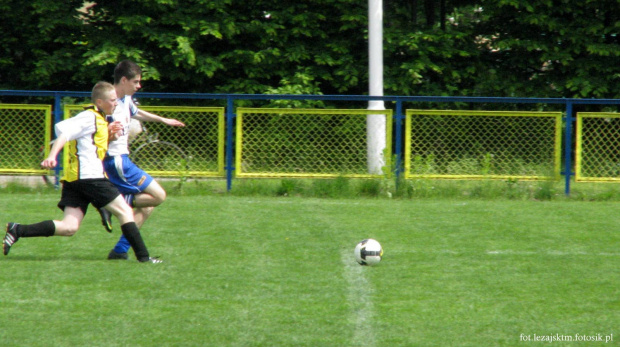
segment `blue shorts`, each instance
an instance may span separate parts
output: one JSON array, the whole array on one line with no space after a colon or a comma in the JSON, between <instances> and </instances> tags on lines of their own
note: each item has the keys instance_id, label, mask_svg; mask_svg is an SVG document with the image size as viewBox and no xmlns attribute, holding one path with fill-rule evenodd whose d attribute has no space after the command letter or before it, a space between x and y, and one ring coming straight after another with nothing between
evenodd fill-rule
<instances>
[{"instance_id":1,"label":"blue shorts","mask_svg":"<svg viewBox=\"0 0 620 347\"><path fill-rule=\"evenodd\" d=\"M103 161L104 169L108 176L108 179L117 187L121 194L137 194L142 192L153 181L152 177L141 169L131 161L128 155L120 155L122 156L106 157Z\"/></svg>"}]
</instances>

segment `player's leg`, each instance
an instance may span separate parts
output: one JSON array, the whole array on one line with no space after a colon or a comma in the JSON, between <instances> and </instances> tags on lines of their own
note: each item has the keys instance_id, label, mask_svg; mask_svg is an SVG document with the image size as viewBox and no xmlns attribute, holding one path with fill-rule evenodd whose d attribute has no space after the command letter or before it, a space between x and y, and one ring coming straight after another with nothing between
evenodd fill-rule
<instances>
[{"instance_id":1,"label":"player's leg","mask_svg":"<svg viewBox=\"0 0 620 347\"><path fill-rule=\"evenodd\" d=\"M128 195L126 199L135 206L134 211L134 220L140 229L144 223L150 216L154 210L154 206L147 205L151 203L159 204L165 200L166 194L162 187L153 179L152 182L145 188L144 192L134 195ZM128 259L128 252L130 248L130 244L122 234L117 243L108 255L108 260L121 260Z\"/></svg>"},{"instance_id":2,"label":"player's leg","mask_svg":"<svg viewBox=\"0 0 620 347\"><path fill-rule=\"evenodd\" d=\"M116 217L117 217L121 225L131 222L135 222L133 215L133 212L131 208L125 201L122 195L118 194L119 195L103 207Z\"/></svg>"},{"instance_id":3,"label":"player's leg","mask_svg":"<svg viewBox=\"0 0 620 347\"><path fill-rule=\"evenodd\" d=\"M106 157L103 161L104 168L107 174L108 178L124 196L126 202L129 206L133 206L133 194L139 193L139 181L144 179L137 172L131 169L135 166L129 159L128 156L114 156L112 157ZM128 240L122 234L120 239L114 249L109 254L108 259L128 259L128 255L127 253L131 246ZM118 253L114 250L118 249Z\"/></svg>"},{"instance_id":4,"label":"player's leg","mask_svg":"<svg viewBox=\"0 0 620 347\"><path fill-rule=\"evenodd\" d=\"M121 235L117 243L108 255L108 260L124 260L128 259L128 252L131 247L124 235ZM139 208L134 208L134 219L137 226L141 228L144 223L152 213L154 207L143 207Z\"/></svg>"},{"instance_id":5,"label":"player's leg","mask_svg":"<svg viewBox=\"0 0 620 347\"><path fill-rule=\"evenodd\" d=\"M119 259L123 260L128 259L128 252L131 246L127 239L122 234L117 243L108 255L108 259L113 260ZM143 207L134 209L134 219L137 226L141 228L143 224L151 213L154 207Z\"/></svg>"},{"instance_id":6,"label":"player's leg","mask_svg":"<svg viewBox=\"0 0 620 347\"><path fill-rule=\"evenodd\" d=\"M134 218L136 219L136 223L141 227L150 216L156 206L160 205L166 198L166 191L161 187L157 181L153 180L147 187L146 187L142 193L135 195L133 200L134 212Z\"/></svg>"},{"instance_id":7,"label":"player's leg","mask_svg":"<svg viewBox=\"0 0 620 347\"><path fill-rule=\"evenodd\" d=\"M71 236L76 233L84 217L84 213L80 207L64 207L64 215L62 220L47 220L33 224L8 223L6 233L3 242L3 249L4 255L8 255L10 249L18 239L22 238L35 237L64 236Z\"/></svg>"},{"instance_id":8,"label":"player's leg","mask_svg":"<svg viewBox=\"0 0 620 347\"><path fill-rule=\"evenodd\" d=\"M64 216L62 221L58 221L48 220L33 224L28 225L16 223L8 223L6 234L3 241L3 251L6 256L10 249L17 240L22 237L46 237L55 235L64 236L68 236L72 235L76 232L90 202L89 199L82 194L82 187L80 187L79 182L65 182L62 187L61 196L58 207L63 210Z\"/></svg>"},{"instance_id":9,"label":"player's leg","mask_svg":"<svg viewBox=\"0 0 620 347\"><path fill-rule=\"evenodd\" d=\"M128 252L131 247L130 243L128 241L122 233L114 248L109 252L108 257L109 260L128 260ZM134 195L130 193L131 194L125 194L124 198L127 204L131 207L133 204ZM141 228L143 221L141 218L136 218L134 213L134 219L138 227Z\"/></svg>"},{"instance_id":10,"label":"player's leg","mask_svg":"<svg viewBox=\"0 0 620 347\"><path fill-rule=\"evenodd\" d=\"M105 157L103 161L103 166L108 178L117 188L122 193L124 193L123 188L131 189L135 188L126 181L125 174L123 170L123 163L124 159L123 156L114 156L112 157ZM102 224L108 232L112 232L112 228L111 213L106 209L102 207L98 209L101 217Z\"/></svg>"},{"instance_id":11,"label":"player's leg","mask_svg":"<svg viewBox=\"0 0 620 347\"><path fill-rule=\"evenodd\" d=\"M152 262L157 263L162 261L150 257L146 246L139 231L139 229L133 218L133 212L130 206L125 201L120 193L116 198L106 205L104 207L118 218L122 233L126 241L134 251L136 258L141 262Z\"/></svg>"},{"instance_id":12,"label":"player's leg","mask_svg":"<svg viewBox=\"0 0 620 347\"><path fill-rule=\"evenodd\" d=\"M104 162L104 166L111 182L118 188L121 193L125 195L126 200L130 206L134 207L134 218L139 229L151 214L154 206L161 204L166 199L166 194L163 188L147 173L138 167L126 156L117 156L112 158L107 158ZM130 244L123 234L117 243L108 255L108 259L128 259L128 252Z\"/></svg>"},{"instance_id":13,"label":"player's leg","mask_svg":"<svg viewBox=\"0 0 620 347\"><path fill-rule=\"evenodd\" d=\"M7 223L6 232L3 242L3 254L7 256L11 248L20 238L33 237L46 237L53 236L55 230L54 221L50 220L46 220L35 224L22 224L11 222Z\"/></svg>"},{"instance_id":14,"label":"player's leg","mask_svg":"<svg viewBox=\"0 0 620 347\"><path fill-rule=\"evenodd\" d=\"M108 259L113 260L119 259L122 260L128 260L128 252L131 247L130 243L127 239L123 233L115 246L108 255ZM124 199L127 205L127 206L131 208L130 204L133 199L133 195L127 195ZM137 227L142 226L136 222ZM135 223L135 216L134 221Z\"/></svg>"},{"instance_id":15,"label":"player's leg","mask_svg":"<svg viewBox=\"0 0 620 347\"><path fill-rule=\"evenodd\" d=\"M80 207L74 207L66 206L64 209L64 213L62 221L54 221L55 227L55 236L73 236L78 230L84 217L85 213Z\"/></svg>"},{"instance_id":16,"label":"player's leg","mask_svg":"<svg viewBox=\"0 0 620 347\"><path fill-rule=\"evenodd\" d=\"M125 201L123 197L113 183L106 179L99 180L83 180L78 187L83 195L97 208L104 208L109 211L118 218L121 230L133 249L137 259L141 262L162 262L151 258L137 226L133 218L133 213L132 209Z\"/></svg>"},{"instance_id":17,"label":"player's leg","mask_svg":"<svg viewBox=\"0 0 620 347\"><path fill-rule=\"evenodd\" d=\"M138 208L134 208L134 218L136 223L139 227L143 227L142 226L152 213L154 209L154 207L142 207Z\"/></svg>"},{"instance_id":18,"label":"player's leg","mask_svg":"<svg viewBox=\"0 0 620 347\"><path fill-rule=\"evenodd\" d=\"M136 194L133 202L133 206L138 208L143 207L154 207L159 205L165 201L166 197L166 193L159 183L154 180L150 180L152 181L143 189L141 193Z\"/></svg>"}]
</instances>

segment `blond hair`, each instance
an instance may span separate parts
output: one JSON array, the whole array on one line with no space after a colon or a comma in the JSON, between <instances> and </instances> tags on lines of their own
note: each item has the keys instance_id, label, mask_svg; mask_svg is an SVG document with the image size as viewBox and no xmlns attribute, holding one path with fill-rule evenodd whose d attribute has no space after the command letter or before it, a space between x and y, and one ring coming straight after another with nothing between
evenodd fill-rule
<instances>
[{"instance_id":1,"label":"blond hair","mask_svg":"<svg viewBox=\"0 0 620 347\"><path fill-rule=\"evenodd\" d=\"M96 103L97 98L98 99L102 99L102 100L106 98L106 94L112 90L115 90L114 86L110 83L103 81L101 81L96 83L92 90L91 97L91 99L92 103Z\"/></svg>"}]
</instances>

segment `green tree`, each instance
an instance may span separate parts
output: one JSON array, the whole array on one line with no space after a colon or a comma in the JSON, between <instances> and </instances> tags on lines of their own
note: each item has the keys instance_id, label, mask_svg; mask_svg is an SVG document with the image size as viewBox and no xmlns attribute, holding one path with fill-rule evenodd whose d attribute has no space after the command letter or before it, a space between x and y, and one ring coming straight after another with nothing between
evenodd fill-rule
<instances>
[{"instance_id":1,"label":"green tree","mask_svg":"<svg viewBox=\"0 0 620 347\"><path fill-rule=\"evenodd\" d=\"M476 8L470 1L460 1L447 11L447 1L413 1L399 0L386 2L384 35L385 39L385 87L386 93L401 95L471 95L475 87L478 70L483 69L479 63L479 51L473 39L473 25L479 18Z\"/></svg>"},{"instance_id":2,"label":"green tree","mask_svg":"<svg viewBox=\"0 0 620 347\"><path fill-rule=\"evenodd\" d=\"M167 0L147 1L116 1L102 0L92 9L89 51L86 62L88 66L105 66L124 58L130 58L147 67L144 78L157 80L157 90L193 92L207 92L262 93L271 88L286 84L292 77L300 74L309 76L324 93L336 93L359 92L358 87L366 72L366 65L358 63L366 56L363 29L366 22L365 6L356 1L348 0L284 1L254 1L241 4L230 0L210 0L182 1Z\"/></svg>"},{"instance_id":3,"label":"green tree","mask_svg":"<svg viewBox=\"0 0 620 347\"><path fill-rule=\"evenodd\" d=\"M14 0L0 0L0 26L2 35L0 35L0 87L9 89L40 89L44 88L57 89L76 89L71 84L80 80L79 72L83 54L87 46L82 32L83 22L78 10L82 5L83 0L67 0L62 2L50 0L32 0L27 2Z\"/></svg>"},{"instance_id":4,"label":"green tree","mask_svg":"<svg viewBox=\"0 0 620 347\"><path fill-rule=\"evenodd\" d=\"M110 80L114 65L121 59L132 59L144 67L145 91L178 92L365 94L368 88L367 3L353 0L299 0L235 2L231 0L101 0L97 2L37 0L28 1L0 0L0 89L88 90L97 79ZM620 4L615 0L586 1L568 0L460 0L392 0L384 2L385 93L399 95L435 95L614 98L620 94L618 83Z\"/></svg>"},{"instance_id":5,"label":"green tree","mask_svg":"<svg viewBox=\"0 0 620 347\"><path fill-rule=\"evenodd\" d=\"M480 46L482 64L489 69L482 70L477 89L480 94L504 96L520 96L598 98L616 98L620 96L619 80L620 76L617 67L620 63L620 3L615 0L585 1L555 0L504 0L500 1L482 1L482 19L476 26L476 39Z\"/></svg>"}]
</instances>

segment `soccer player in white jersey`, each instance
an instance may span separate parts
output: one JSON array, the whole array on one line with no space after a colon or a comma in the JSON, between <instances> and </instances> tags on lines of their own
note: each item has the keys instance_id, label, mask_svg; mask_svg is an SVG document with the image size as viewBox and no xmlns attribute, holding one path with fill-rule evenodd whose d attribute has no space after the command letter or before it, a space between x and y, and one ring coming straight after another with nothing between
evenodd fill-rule
<instances>
[{"instance_id":1,"label":"soccer player in white jersey","mask_svg":"<svg viewBox=\"0 0 620 347\"><path fill-rule=\"evenodd\" d=\"M140 67L132 61L124 60L117 64L114 71L114 85L118 98L118 104L112 117L112 121L119 121L123 128L118 139L110 141L107 154L103 162L108 177L124 196L129 205L134 207L134 217L137 224L140 228L152 212L154 207L159 205L166 199L166 192L149 174L145 172L129 159L129 132L130 122L132 118L142 121L160 122L170 126L184 127L183 123L175 119L165 118L139 109L134 103L132 97L141 87L141 78L142 72ZM118 242L108 255L108 259L128 259L127 252L131 245L123 234Z\"/></svg>"},{"instance_id":2,"label":"soccer player in white jersey","mask_svg":"<svg viewBox=\"0 0 620 347\"><path fill-rule=\"evenodd\" d=\"M110 133L113 136L121 130L121 124L117 122L109 123L106 118L107 114L112 114L117 104L116 92L112 83L100 82L93 87L91 98L94 105L89 107L74 117L55 124L56 139L49 155L40 165L48 170L58 165L56 157L65 144L68 144L69 163L63 172L61 197L58 207L63 210L63 220L47 220L33 224L8 223L3 241L3 252L6 256L14 244L21 238L58 236L72 236L77 232L90 204L98 208L105 208L119 219L123 233L133 249L138 260L142 262L161 263L159 259L151 258L135 222L132 209L125 201L115 186L105 178L102 161L107 150Z\"/></svg>"}]
</instances>

